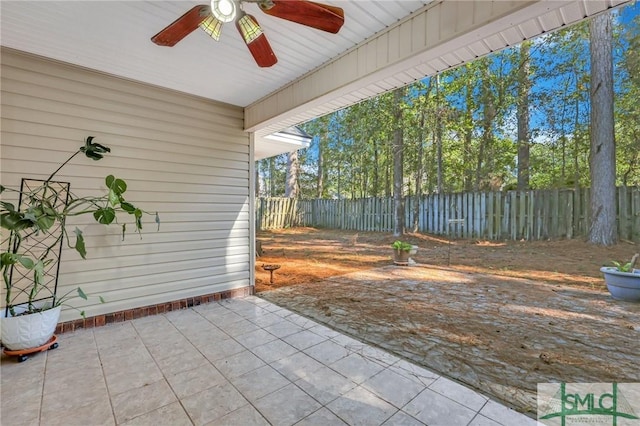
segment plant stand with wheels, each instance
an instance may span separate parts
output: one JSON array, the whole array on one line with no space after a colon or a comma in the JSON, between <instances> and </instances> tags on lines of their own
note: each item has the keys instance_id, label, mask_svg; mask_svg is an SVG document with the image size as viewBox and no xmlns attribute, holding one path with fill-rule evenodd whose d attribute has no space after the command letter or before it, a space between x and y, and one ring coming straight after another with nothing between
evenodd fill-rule
<instances>
[{"instance_id":1,"label":"plant stand with wheels","mask_svg":"<svg viewBox=\"0 0 640 426\"><path fill-rule=\"evenodd\" d=\"M40 352L56 349L58 346L57 340L57 336L53 335L49 341L44 344L38 347L26 349L18 350L10 350L6 348L2 351L8 356L16 356L19 363L23 362L27 360L29 355Z\"/></svg>"}]
</instances>

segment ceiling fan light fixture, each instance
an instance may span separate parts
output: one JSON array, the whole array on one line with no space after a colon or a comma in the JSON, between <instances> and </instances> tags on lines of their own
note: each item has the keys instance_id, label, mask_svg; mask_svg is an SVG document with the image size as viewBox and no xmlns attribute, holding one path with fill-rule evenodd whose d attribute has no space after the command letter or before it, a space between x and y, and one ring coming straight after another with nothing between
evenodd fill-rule
<instances>
[{"instance_id":1,"label":"ceiling fan light fixture","mask_svg":"<svg viewBox=\"0 0 640 426\"><path fill-rule=\"evenodd\" d=\"M200 24L200 28L201 28L215 40L219 41L221 34L223 22L216 18L212 15L210 15Z\"/></svg>"},{"instance_id":2,"label":"ceiling fan light fixture","mask_svg":"<svg viewBox=\"0 0 640 426\"><path fill-rule=\"evenodd\" d=\"M211 0L211 12L214 17L223 23L230 22L236 17L236 4L234 0Z\"/></svg>"},{"instance_id":3,"label":"ceiling fan light fixture","mask_svg":"<svg viewBox=\"0 0 640 426\"><path fill-rule=\"evenodd\" d=\"M238 17L237 25L244 40L247 45L257 39L262 34L262 30L253 16L243 13Z\"/></svg>"}]
</instances>

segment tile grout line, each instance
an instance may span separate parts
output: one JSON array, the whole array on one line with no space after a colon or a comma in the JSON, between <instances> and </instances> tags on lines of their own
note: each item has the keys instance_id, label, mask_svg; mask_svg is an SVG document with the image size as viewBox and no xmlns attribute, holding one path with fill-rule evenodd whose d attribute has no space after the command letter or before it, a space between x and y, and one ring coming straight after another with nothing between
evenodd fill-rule
<instances>
[{"instance_id":1,"label":"tile grout line","mask_svg":"<svg viewBox=\"0 0 640 426\"><path fill-rule=\"evenodd\" d=\"M329 402L325 404L323 403L296 384L297 380L293 381L288 378L281 373L273 367L263 359L261 358L250 349L245 347L247 350L260 359L268 366L273 369L287 380L289 384L271 392L272 393L277 392L282 389L290 385L292 385L316 402L321 406L304 417L296 421L295 425L296 424L309 417L316 413L324 408L333 414L346 424L348 424L344 419L340 417L338 413L333 412L327 405L341 397L340 395L333 399ZM305 353L304 350L299 349L294 347L297 351L293 354L289 355L290 356L300 353L310 357L324 366L330 369L336 373L344 377L346 380L351 380L340 373L332 369L327 365ZM287 321L295 325L298 325L284 317L278 315L281 319L281 321ZM274 335L276 339L288 344L283 338ZM254 323L255 324L260 327L260 329L265 331L269 333L269 331L265 330L264 326ZM262 412L249 401L249 402L256 410L262 414ZM277 315L272 311L268 311L261 307L261 308L269 313ZM263 417L271 424L272 424L266 417L264 414ZM303 328L302 332L303 331L308 331L308 328ZM268 394L257 399L265 398ZM241 315L234 311L235 314ZM354 382L357 388L358 385ZM317 323L313 324L317 326ZM327 338L325 341L330 339ZM278 306L273 304L271 305ZM323 342L317 343L319 344Z\"/></svg>"},{"instance_id":2,"label":"tile grout line","mask_svg":"<svg viewBox=\"0 0 640 426\"><path fill-rule=\"evenodd\" d=\"M224 379L247 401L247 404L232 411L213 421L219 420L223 417L239 410L248 405L254 408L253 409L257 411L266 422L273 426L273 425L267 418L240 389L238 389L233 380L221 371L202 353L198 347L192 344L195 349L204 356L214 369L219 372ZM226 335L231 339L242 346L247 351L257 357L268 366L271 366L255 354L248 348L243 345L232 336L228 334L225 330L216 325L198 311L194 311L205 320L222 331ZM236 314L236 312L223 305L219 302L217 302L221 307ZM222 358L223 359L234 356L236 354L233 354L228 357ZM246 373L249 373L257 369L253 369ZM280 388L272 392L275 392L283 388ZM241 318L246 319L240 315L238 314ZM289 381L292 385L294 383Z\"/></svg>"},{"instance_id":3,"label":"tile grout line","mask_svg":"<svg viewBox=\"0 0 640 426\"><path fill-rule=\"evenodd\" d=\"M102 373L102 377L109 401L109 405L111 409L111 413L113 418L113 424L116 425L118 424L113 403L111 392L106 379L106 373L104 369L103 359L102 358L100 348L96 339L95 333L93 329L91 329L92 341L95 346L96 352L98 356L98 360L100 364L100 370Z\"/></svg>"},{"instance_id":4,"label":"tile grout line","mask_svg":"<svg viewBox=\"0 0 640 426\"><path fill-rule=\"evenodd\" d=\"M475 419L479 417L479 416L486 417L486 416L482 416L480 413L483 408L488 404L489 400L488 399L476 413L472 419L467 423L467 426L471 425ZM488 419L496 422L497 423L502 424L502 423L488 417L487 417Z\"/></svg>"},{"instance_id":5,"label":"tile grout line","mask_svg":"<svg viewBox=\"0 0 640 426\"><path fill-rule=\"evenodd\" d=\"M135 324L135 320L130 320L135 331L145 349L162 375L163 379L171 390L177 401L180 405L182 409L189 419L192 425L196 425L194 421L189 413L183 405L181 400L176 393L173 387L167 378L167 377L154 356L149 349L143 337L140 333L138 329ZM174 402L171 402L163 406L159 407L146 413L142 413L126 421L130 421L136 418L143 416L160 408L162 408L172 404ZM167 318L165 313L163 313L158 315L165 318L169 324L173 327L182 335L186 338L182 332L171 322L169 318ZM191 307L186 309L193 309Z\"/></svg>"},{"instance_id":6,"label":"tile grout line","mask_svg":"<svg viewBox=\"0 0 640 426\"><path fill-rule=\"evenodd\" d=\"M343 359L353 354L356 354L362 358L376 364L384 368L380 372L376 373L376 375L392 366L397 364L397 363L404 358L398 357L398 356L388 352L381 348L379 348L375 345L372 345L366 342L362 342L356 339L352 336L343 332L337 332L341 333L336 337L346 336L352 339L357 341L357 343L341 343L332 337L326 339L338 345L346 350L349 354L339 359ZM424 388L402 407L398 408L392 403L374 393L373 394L377 397L393 406L396 410L393 414L380 423L382 425L392 417L399 412L401 412L415 419L416 418L402 409L419 395L427 389L438 394L463 407L475 413L470 421L472 421L478 414L479 416L480 411L488 401L488 399L485 400L482 406L479 410L475 410L463 404L459 401L457 401L431 388L432 385L439 379L444 377L443 375L437 374L427 369L425 369L438 377L428 385L423 384ZM367 354L362 353L366 346L379 350L392 356L397 359L391 364L387 363L374 357ZM339 375L349 380L356 385L354 389L359 387L370 392L365 388L361 385L366 382L366 380L361 383L354 382L350 379L330 366L340 360L338 360L328 365L310 355L305 352L307 348L304 350L298 350L318 362L319 362L324 366ZM323 404L298 386L296 386L312 398L330 411L344 421L337 413L335 413L329 408L326 406L330 403ZM410 374L422 384L422 380L414 373L408 371L406 372ZM314 320L310 319L315 325L327 326ZM299 313L290 310L290 312L293 312L305 318L307 318ZM273 304L283 310L287 309L279 306L280 305ZM336 400L342 396L338 396L332 400L332 402ZM460 385L473 392L477 393L463 385ZM410 361L406 361L414 365L418 366ZM317 346L323 342L317 344L310 347ZM286 320L286 317L280 317L284 320ZM485 398L484 395L478 394ZM282 339L276 336L278 339L283 340ZM334 328L329 327L330 330ZM293 383L295 386L295 382L290 382ZM262 326L261 329L265 329ZM360 346L357 348L354 346ZM425 367L417 366L423 368ZM234 313L238 313L234 311ZM250 350L252 353L254 352Z\"/></svg>"},{"instance_id":7,"label":"tile grout line","mask_svg":"<svg viewBox=\"0 0 640 426\"><path fill-rule=\"evenodd\" d=\"M367 379L374 377L387 369L391 366L396 364L401 359L397 359L391 364L387 363L367 354L362 353L365 346L371 346L365 343L359 343L360 348L353 348L351 343L343 344L327 336L324 341L304 349L308 349L321 344L326 341L331 341L346 350L349 354L330 364L326 364L301 350L299 350L295 353L303 353L345 379L351 382L354 386L351 390L359 388L371 393L376 397L387 403L396 410L386 418L379 424L382 425L398 413L401 412L418 421L408 413L404 412L401 407L395 406L392 402L385 399L385 398L374 393L362 386L366 381L362 383L358 383L345 376L340 372L331 367L332 364L353 354L355 354L368 361L380 365L384 369ZM349 423L338 414L330 409L328 405L344 396L338 395L327 403L323 403L307 392L298 386L295 382L290 382L322 406L298 421L302 421L324 408L332 413L341 420L347 424ZM281 317L283 321L288 321L294 325L298 325L292 321L287 319L287 316ZM313 320L307 319L313 323L313 327L323 325ZM303 331L313 332L308 329L312 327L303 327ZM279 340L284 341L283 338L278 337Z\"/></svg>"}]
</instances>

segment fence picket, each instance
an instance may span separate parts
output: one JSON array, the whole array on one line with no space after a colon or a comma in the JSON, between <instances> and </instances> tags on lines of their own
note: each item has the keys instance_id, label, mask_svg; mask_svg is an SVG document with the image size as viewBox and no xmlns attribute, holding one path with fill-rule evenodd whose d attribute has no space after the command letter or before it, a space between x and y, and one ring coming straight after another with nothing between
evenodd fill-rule
<instances>
[{"instance_id":1,"label":"fence picket","mask_svg":"<svg viewBox=\"0 0 640 426\"><path fill-rule=\"evenodd\" d=\"M632 233L629 240L636 241L640 241L640 188L632 188L631 203L631 215L633 220L632 229Z\"/></svg>"},{"instance_id":2,"label":"fence picket","mask_svg":"<svg viewBox=\"0 0 640 426\"><path fill-rule=\"evenodd\" d=\"M430 194L419 197L406 198L404 208L407 229L412 229L414 222L418 224L419 232L447 235L458 238L517 239L578 238L587 236L590 224L589 210L590 194L587 188L496 192L469 192L450 194ZM256 200L256 229L273 229L302 226L364 231L392 232L394 212L393 199L388 197L347 200L316 199L308 200L281 198L261 198ZM640 242L640 186L617 189L618 232L621 239Z\"/></svg>"}]
</instances>

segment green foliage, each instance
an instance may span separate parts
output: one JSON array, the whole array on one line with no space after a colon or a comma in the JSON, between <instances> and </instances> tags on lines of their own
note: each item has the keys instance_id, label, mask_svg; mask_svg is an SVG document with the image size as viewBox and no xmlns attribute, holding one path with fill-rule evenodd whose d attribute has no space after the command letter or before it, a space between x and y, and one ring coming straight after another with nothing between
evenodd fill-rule
<instances>
[{"instance_id":1,"label":"green foliage","mask_svg":"<svg viewBox=\"0 0 640 426\"><path fill-rule=\"evenodd\" d=\"M615 266L618 271L623 272L632 272L632 263L630 262L625 263L616 261L611 261L611 263Z\"/></svg>"},{"instance_id":2,"label":"green foliage","mask_svg":"<svg viewBox=\"0 0 640 426\"><path fill-rule=\"evenodd\" d=\"M640 257L640 253L635 253L630 262L624 262L612 261L612 263L616 268L618 271L622 272L626 272L633 273L634 271L635 265L638 260Z\"/></svg>"},{"instance_id":3,"label":"green foliage","mask_svg":"<svg viewBox=\"0 0 640 426\"><path fill-rule=\"evenodd\" d=\"M617 184L627 186L640 186L640 108L638 108L638 99L640 99L640 14L637 14L633 21L617 31L618 36L616 50L624 52L621 56L620 66L616 68L616 75L619 79L618 92L615 99L616 123Z\"/></svg>"},{"instance_id":4,"label":"green foliage","mask_svg":"<svg viewBox=\"0 0 640 426\"><path fill-rule=\"evenodd\" d=\"M430 77L409 86L403 101L404 169L404 195L479 190L501 190L515 185L517 173L517 117L519 74L522 61L519 47L507 49L453 69L442 71L437 79ZM589 31L588 21L532 40L529 49L529 103L530 133L529 184L532 189L589 187L590 114ZM391 197L393 174L391 142L394 130L392 93L386 93L304 124L303 128L314 137L311 148L301 156L301 196L305 198L338 198ZM618 185L640 186L640 52L640 14L631 22L614 19L615 43L615 129ZM268 189L260 195L283 196L286 163L283 158L261 160L258 169ZM640 7L639 2L625 7Z\"/></svg>"},{"instance_id":5,"label":"green foliage","mask_svg":"<svg viewBox=\"0 0 640 426\"><path fill-rule=\"evenodd\" d=\"M405 251L409 252L412 248L412 244L408 243L400 240L396 240L391 246L394 250Z\"/></svg>"},{"instance_id":6,"label":"green foliage","mask_svg":"<svg viewBox=\"0 0 640 426\"><path fill-rule=\"evenodd\" d=\"M112 175L106 177L105 182L107 189L106 194L89 197L77 197L70 192L66 203L60 203L57 190L52 181L58 171L80 153L84 153L86 157L96 161L101 159L111 150L103 145L93 142L94 137L88 136L83 145L56 169L39 187L22 190L17 190L1 186L0 192L14 192L22 198L22 205L19 210L12 202L0 201L0 227L10 232L1 243L3 250L0 254L1 267L5 288L5 304L10 307L11 313L16 314L12 307L14 291L28 294L27 306L29 312L37 309L34 303L41 291L45 289L44 279L46 268L53 261L52 254L63 238L84 260L87 254L83 232L76 227L74 231L76 241L72 244L65 226L65 218L84 215L91 215L96 222L104 225L117 224L119 212L133 217L136 231L140 232L142 228L142 216L147 213L125 200L124 195L127 189L127 182ZM34 274L29 288L14 288L14 284L11 280L11 272L15 266ZM49 236L36 255L28 248L23 249L23 243L32 235L41 233ZM50 294L54 296L54 307L64 303L74 296L73 291L56 298L53 289L47 289ZM87 295L78 287L76 296L87 300ZM57 223L61 231L54 234L47 234ZM159 229L160 219L156 212L155 219ZM127 225L122 222L123 236Z\"/></svg>"},{"instance_id":7,"label":"green foliage","mask_svg":"<svg viewBox=\"0 0 640 426\"><path fill-rule=\"evenodd\" d=\"M110 153L110 148L97 143L92 142L94 138L93 136L88 136L85 142L85 145L79 148L79 151L84 153L88 158L95 160L99 160L103 158L105 153Z\"/></svg>"}]
</instances>

